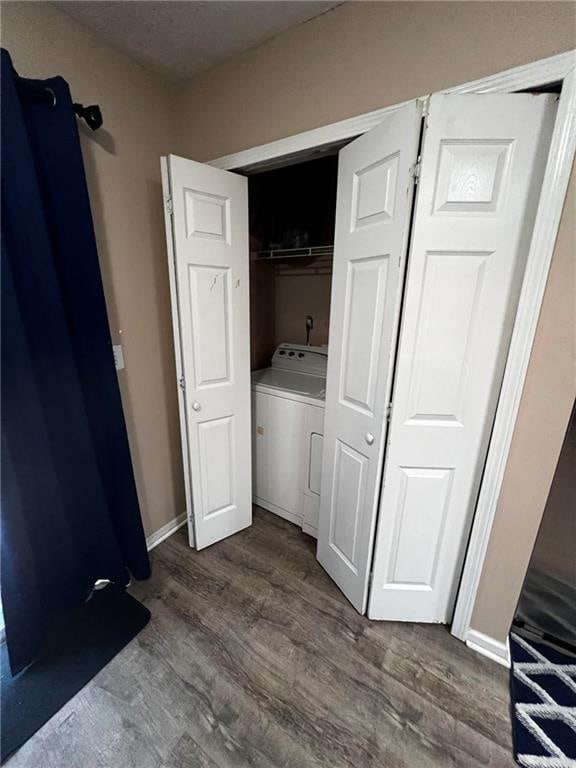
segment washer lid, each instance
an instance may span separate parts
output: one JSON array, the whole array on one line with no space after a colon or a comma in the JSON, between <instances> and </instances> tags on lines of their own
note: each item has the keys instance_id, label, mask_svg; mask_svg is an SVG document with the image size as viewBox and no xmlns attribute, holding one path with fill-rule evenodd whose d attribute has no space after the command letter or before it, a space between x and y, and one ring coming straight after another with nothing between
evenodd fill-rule
<instances>
[{"instance_id":1,"label":"washer lid","mask_svg":"<svg viewBox=\"0 0 576 768\"><path fill-rule=\"evenodd\" d=\"M317 376L286 370L279 368L266 368L252 373L252 386L259 385L272 389L282 390L286 392L324 400L326 381L325 377Z\"/></svg>"}]
</instances>

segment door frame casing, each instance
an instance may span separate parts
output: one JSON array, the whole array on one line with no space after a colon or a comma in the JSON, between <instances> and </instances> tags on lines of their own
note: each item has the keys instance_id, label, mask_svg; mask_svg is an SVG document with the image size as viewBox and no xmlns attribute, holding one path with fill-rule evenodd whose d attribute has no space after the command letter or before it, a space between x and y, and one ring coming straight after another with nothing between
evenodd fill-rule
<instances>
[{"instance_id":1,"label":"door frame casing","mask_svg":"<svg viewBox=\"0 0 576 768\"><path fill-rule=\"evenodd\" d=\"M279 160L285 165L297 157L301 160L318 149L352 139L368 131L379 124L385 115L403 107L415 99L411 99L293 135L237 152L217 157L206 163L225 170L264 170L269 166L279 165ZM511 93L563 81L576 65L576 49L482 78L438 91L445 94L472 93ZM430 95L426 94L416 99L426 102Z\"/></svg>"},{"instance_id":2,"label":"door frame casing","mask_svg":"<svg viewBox=\"0 0 576 768\"><path fill-rule=\"evenodd\" d=\"M566 52L440 91L447 94L492 93L509 93L539 88L561 81L562 89L536 218L489 447L451 626L451 633L466 643L479 633L471 629L471 620L510 447L542 302L575 153L576 141L576 50ZM404 106L403 102L211 160L209 164L225 170L261 170L298 159L303 160L315 150L353 138L375 127L385 115ZM505 644L494 640L494 646L501 646L502 661L507 662ZM422 96L425 103L429 96Z\"/></svg>"},{"instance_id":3,"label":"door frame casing","mask_svg":"<svg viewBox=\"0 0 576 768\"><path fill-rule=\"evenodd\" d=\"M185 391L182 385L184 378L182 339L180 327L181 312L177 286L176 269L176 259L174 243L170 174L168 160L168 156L162 156L160 160L163 195L165 231L166 236L172 325L173 331L180 432L184 479L186 510L186 518L189 542L189 547L195 547L195 538L193 522L193 510L188 433L188 426L185 396Z\"/></svg>"}]
</instances>

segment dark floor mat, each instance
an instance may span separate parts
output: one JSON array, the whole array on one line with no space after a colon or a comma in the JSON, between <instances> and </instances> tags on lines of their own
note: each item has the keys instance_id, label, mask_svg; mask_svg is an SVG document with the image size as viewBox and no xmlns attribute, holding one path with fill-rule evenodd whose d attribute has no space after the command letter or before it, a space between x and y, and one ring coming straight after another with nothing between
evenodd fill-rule
<instances>
[{"instance_id":1,"label":"dark floor mat","mask_svg":"<svg viewBox=\"0 0 576 768\"><path fill-rule=\"evenodd\" d=\"M6 644L0 647L1 673L1 757L2 763L23 744L140 632L150 619L150 611L122 589L109 586L95 592L92 597L74 617L61 621L51 634L42 657L15 677L10 674Z\"/></svg>"},{"instance_id":2,"label":"dark floor mat","mask_svg":"<svg viewBox=\"0 0 576 768\"><path fill-rule=\"evenodd\" d=\"M510 634L512 719L515 758L519 765L534 768L542 766L576 766L576 724L574 714L576 710L576 665L574 656L562 653L554 648L514 634Z\"/></svg>"}]
</instances>

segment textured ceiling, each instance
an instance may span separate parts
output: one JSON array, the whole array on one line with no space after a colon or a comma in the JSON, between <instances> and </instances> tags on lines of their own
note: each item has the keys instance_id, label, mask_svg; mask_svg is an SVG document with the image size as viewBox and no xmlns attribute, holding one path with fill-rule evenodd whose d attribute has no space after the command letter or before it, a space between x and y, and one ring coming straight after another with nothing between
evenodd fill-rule
<instances>
[{"instance_id":1,"label":"textured ceiling","mask_svg":"<svg viewBox=\"0 0 576 768\"><path fill-rule=\"evenodd\" d=\"M217 2L173 1L157 2L134 0L95 1L89 0L69 0L52 3L62 11L96 32L105 40L129 54L147 68L175 80L187 78L232 56L255 46L287 29L310 19L339 4L338 2L287 2L283 0L250 2L242 0Z\"/></svg>"}]
</instances>

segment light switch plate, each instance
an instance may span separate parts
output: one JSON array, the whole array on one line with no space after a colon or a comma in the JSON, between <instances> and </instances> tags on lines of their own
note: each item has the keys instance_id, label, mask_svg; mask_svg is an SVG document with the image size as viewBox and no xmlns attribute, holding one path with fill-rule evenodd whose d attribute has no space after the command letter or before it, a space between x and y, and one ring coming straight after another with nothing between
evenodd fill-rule
<instances>
[{"instance_id":1,"label":"light switch plate","mask_svg":"<svg viewBox=\"0 0 576 768\"><path fill-rule=\"evenodd\" d=\"M113 351L116 370L121 370L125 368L122 345L113 345Z\"/></svg>"}]
</instances>

